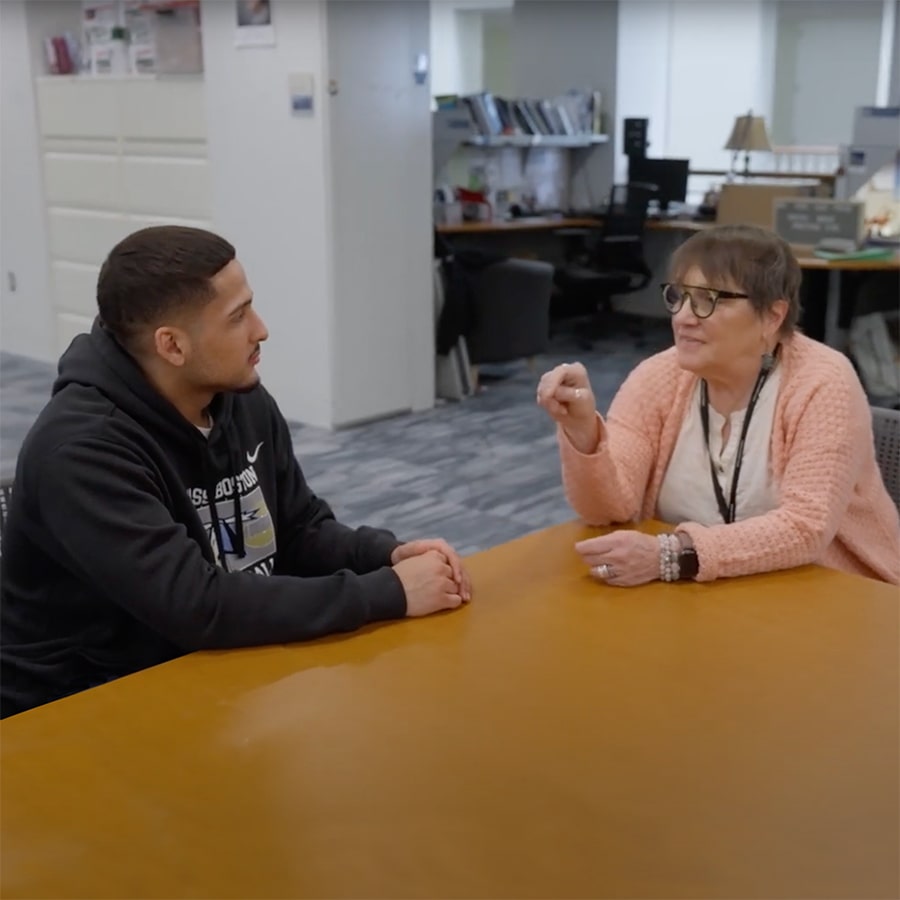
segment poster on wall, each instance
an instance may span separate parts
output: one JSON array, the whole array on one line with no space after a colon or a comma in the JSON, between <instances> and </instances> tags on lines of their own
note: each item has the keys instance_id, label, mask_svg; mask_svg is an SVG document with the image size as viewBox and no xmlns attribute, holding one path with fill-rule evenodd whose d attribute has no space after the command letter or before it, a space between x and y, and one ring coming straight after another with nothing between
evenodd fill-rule
<instances>
[{"instance_id":1,"label":"poster on wall","mask_svg":"<svg viewBox=\"0 0 900 900\"><path fill-rule=\"evenodd\" d=\"M235 34L235 47L270 47L275 45L275 35L270 0L235 0L236 25Z\"/></svg>"}]
</instances>

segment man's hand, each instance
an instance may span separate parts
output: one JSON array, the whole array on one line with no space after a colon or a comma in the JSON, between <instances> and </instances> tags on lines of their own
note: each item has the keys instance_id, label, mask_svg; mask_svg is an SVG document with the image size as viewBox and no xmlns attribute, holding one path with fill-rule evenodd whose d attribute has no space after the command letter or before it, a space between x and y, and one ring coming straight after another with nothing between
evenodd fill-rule
<instances>
[{"instance_id":1,"label":"man's hand","mask_svg":"<svg viewBox=\"0 0 900 900\"><path fill-rule=\"evenodd\" d=\"M442 553L435 550L429 550L422 554L411 556L396 563L393 567L402 584L406 596L407 606L407 617L416 617L428 615L437 611L459 607L463 601L451 568Z\"/></svg>"},{"instance_id":2,"label":"man's hand","mask_svg":"<svg viewBox=\"0 0 900 900\"><path fill-rule=\"evenodd\" d=\"M472 587L470 578L463 565L458 553L444 539L425 539L408 542L400 545L392 552L391 559L392 566L396 566L398 562L433 551L441 553L452 571L452 576L458 588L457 592L466 603L472 599Z\"/></svg>"},{"instance_id":3,"label":"man's hand","mask_svg":"<svg viewBox=\"0 0 900 900\"><path fill-rule=\"evenodd\" d=\"M660 547L656 537L629 530L619 530L603 536L589 539L576 543L575 548L589 568L595 578L610 585L623 586L636 586L656 580L660 577Z\"/></svg>"}]
</instances>

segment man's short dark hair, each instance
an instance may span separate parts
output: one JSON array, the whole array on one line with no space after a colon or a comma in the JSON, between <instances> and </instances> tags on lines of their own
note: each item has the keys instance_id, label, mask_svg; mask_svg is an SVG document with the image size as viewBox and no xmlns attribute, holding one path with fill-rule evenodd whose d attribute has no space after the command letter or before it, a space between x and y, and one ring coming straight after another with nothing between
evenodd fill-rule
<instances>
[{"instance_id":1,"label":"man's short dark hair","mask_svg":"<svg viewBox=\"0 0 900 900\"><path fill-rule=\"evenodd\" d=\"M214 296L210 280L235 258L235 248L223 238L206 230L183 226L166 225L145 228L126 237L112 249L100 270L97 289L97 298L101 322L130 350L141 333L164 324L168 317L185 309L200 308Z\"/></svg>"}]
</instances>

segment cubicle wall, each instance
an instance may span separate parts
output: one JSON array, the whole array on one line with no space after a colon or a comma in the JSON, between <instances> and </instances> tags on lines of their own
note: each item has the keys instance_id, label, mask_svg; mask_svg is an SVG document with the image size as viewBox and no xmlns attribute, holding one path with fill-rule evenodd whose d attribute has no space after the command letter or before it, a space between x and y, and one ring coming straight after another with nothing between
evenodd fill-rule
<instances>
[{"instance_id":1,"label":"cubicle wall","mask_svg":"<svg viewBox=\"0 0 900 900\"><path fill-rule=\"evenodd\" d=\"M211 209L203 86L201 78L175 78L133 77L100 79L49 77L37 79L37 97L50 251L51 285L57 349L61 352L77 333L88 330L96 309L95 290L98 271L107 252L121 238L140 227L167 222L210 227Z\"/></svg>"}]
</instances>

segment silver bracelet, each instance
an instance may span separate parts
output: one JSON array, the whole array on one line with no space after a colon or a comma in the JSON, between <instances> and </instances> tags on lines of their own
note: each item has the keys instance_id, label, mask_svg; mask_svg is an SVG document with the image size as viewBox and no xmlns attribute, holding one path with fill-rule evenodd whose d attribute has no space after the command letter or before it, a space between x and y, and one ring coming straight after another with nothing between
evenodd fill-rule
<instances>
[{"instance_id":1,"label":"silver bracelet","mask_svg":"<svg viewBox=\"0 0 900 900\"><path fill-rule=\"evenodd\" d=\"M674 582L680 580L680 564L681 542L675 534L666 533L658 535L658 541L660 548L660 580L667 582Z\"/></svg>"}]
</instances>

